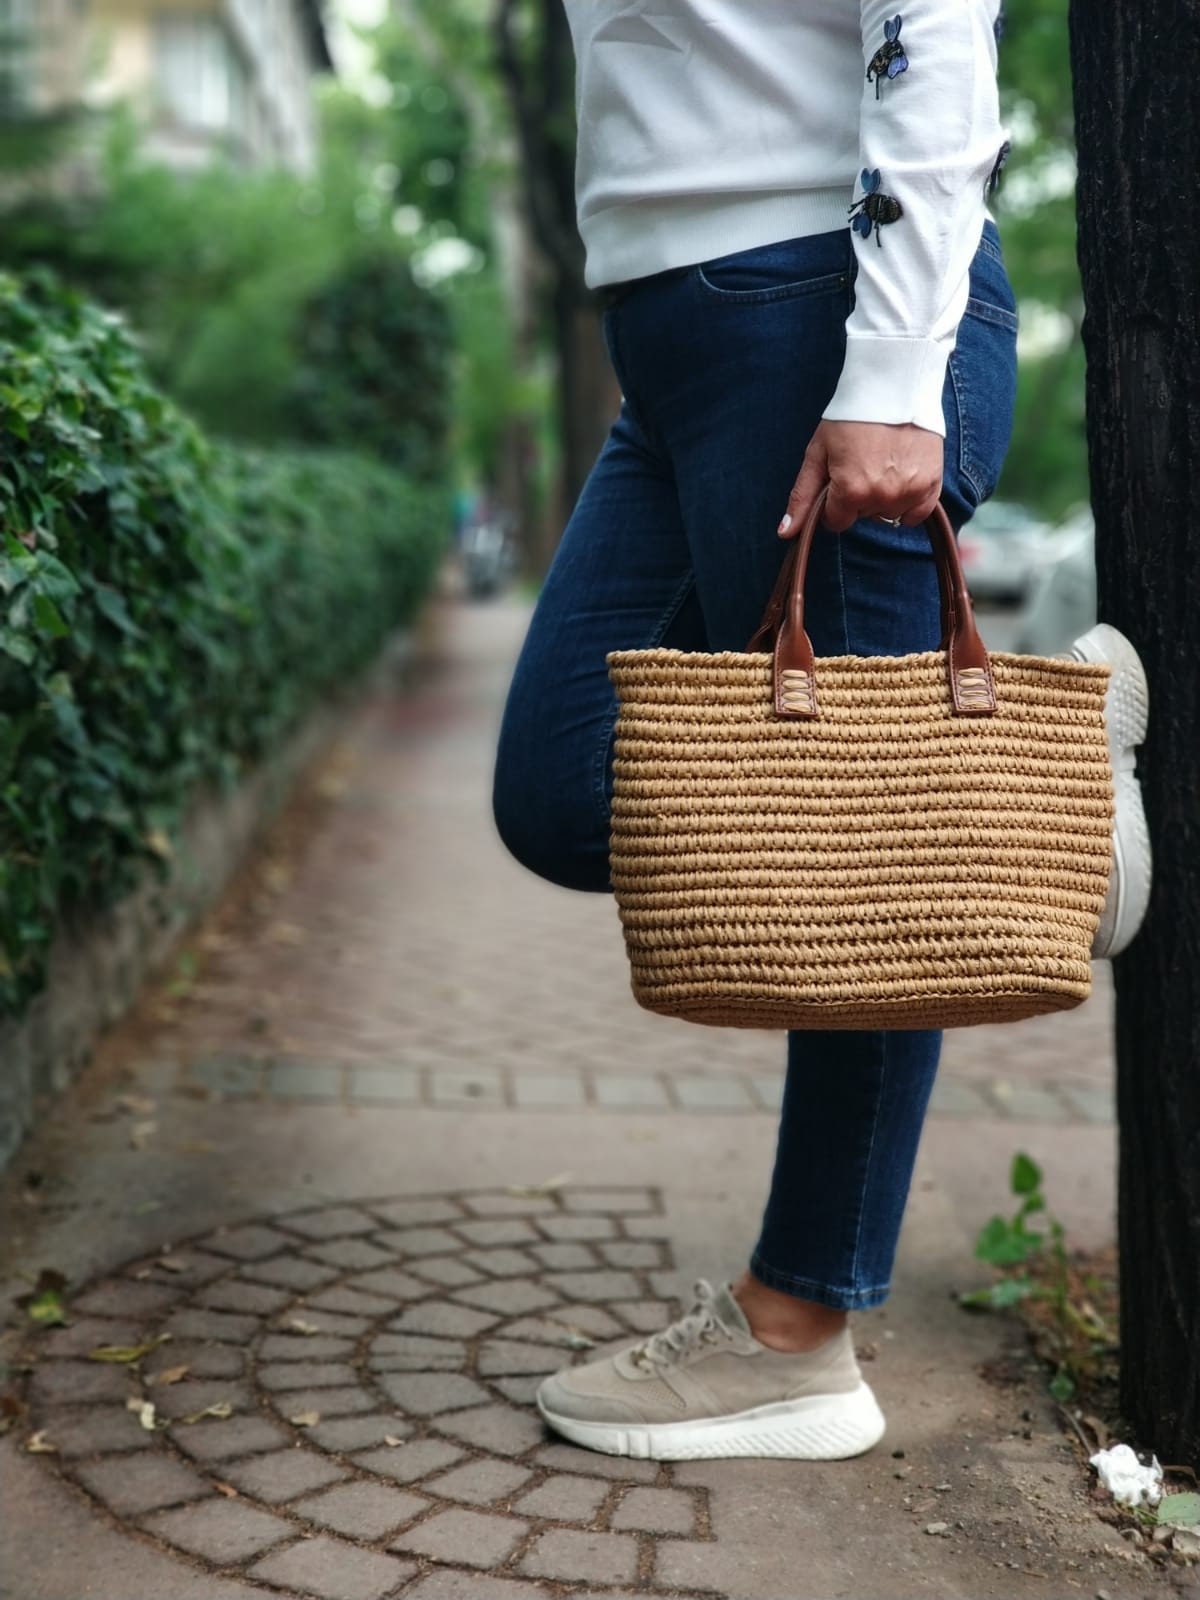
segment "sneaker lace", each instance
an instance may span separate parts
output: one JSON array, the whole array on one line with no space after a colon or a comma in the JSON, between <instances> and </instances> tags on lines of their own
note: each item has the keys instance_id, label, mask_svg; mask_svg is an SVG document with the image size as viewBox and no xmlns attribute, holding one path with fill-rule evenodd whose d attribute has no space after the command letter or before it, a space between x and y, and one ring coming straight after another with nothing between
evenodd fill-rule
<instances>
[{"instance_id":1,"label":"sneaker lace","mask_svg":"<svg viewBox=\"0 0 1200 1600\"><path fill-rule=\"evenodd\" d=\"M691 1311L630 1352L632 1361L645 1368L674 1365L693 1350L704 1344L710 1344L729 1337L729 1332L714 1310L716 1292L706 1280L698 1280L693 1289L694 1304Z\"/></svg>"}]
</instances>

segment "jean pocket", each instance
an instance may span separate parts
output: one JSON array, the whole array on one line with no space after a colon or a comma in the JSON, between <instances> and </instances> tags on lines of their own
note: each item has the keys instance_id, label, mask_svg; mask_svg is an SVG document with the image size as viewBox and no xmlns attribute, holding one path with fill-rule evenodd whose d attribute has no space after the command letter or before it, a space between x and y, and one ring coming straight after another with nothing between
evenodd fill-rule
<instances>
[{"instance_id":1,"label":"jean pocket","mask_svg":"<svg viewBox=\"0 0 1200 1600\"><path fill-rule=\"evenodd\" d=\"M1017 378L1016 335L1017 322L1015 311L988 301L970 301L959 326L956 345L950 358L948 375L957 416L958 466L963 497L977 505L989 498L996 488L1012 434Z\"/></svg>"},{"instance_id":2,"label":"jean pocket","mask_svg":"<svg viewBox=\"0 0 1200 1600\"><path fill-rule=\"evenodd\" d=\"M707 299L726 304L759 304L805 296L847 294L850 280L848 249L840 232L836 235L820 235L810 238L757 247L701 262L694 269L695 281Z\"/></svg>"}]
</instances>

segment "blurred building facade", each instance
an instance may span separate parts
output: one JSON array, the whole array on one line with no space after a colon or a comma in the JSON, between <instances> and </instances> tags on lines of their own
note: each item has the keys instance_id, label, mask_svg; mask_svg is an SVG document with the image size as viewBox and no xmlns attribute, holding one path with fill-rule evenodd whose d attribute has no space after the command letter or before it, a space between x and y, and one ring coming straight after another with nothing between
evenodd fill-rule
<instances>
[{"instance_id":1,"label":"blurred building facade","mask_svg":"<svg viewBox=\"0 0 1200 1600\"><path fill-rule=\"evenodd\" d=\"M0 0L0 104L44 115L82 101L92 105L130 103L145 126L148 147L159 157L179 167L199 166L219 155L250 167L284 167L301 173L312 169L317 151L311 80L331 65L318 0Z\"/></svg>"}]
</instances>

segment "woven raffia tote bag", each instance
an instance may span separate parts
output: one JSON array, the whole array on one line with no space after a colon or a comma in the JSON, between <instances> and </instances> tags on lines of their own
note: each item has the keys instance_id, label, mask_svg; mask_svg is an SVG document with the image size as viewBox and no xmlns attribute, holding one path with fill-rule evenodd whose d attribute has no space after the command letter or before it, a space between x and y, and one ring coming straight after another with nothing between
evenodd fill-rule
<instances>
[{"instance_id":1,"label":"woven raffia tote bag","mask_svg":"<svg viewBox=\"0 0 1200 1600\"><path fill-rule=\"evenodd\" d=\"M943 639L938 651L900 657L815 657L804 626L804 576L823 504L823 496L790 551L763 620L746 653L688 653L667 649L616 652L607 659L620 704L616 733L610 868L638 1001L649 1010L710 1024L792 1029L947 1027L1010 1020L1077 1005L1090 990L1090 954L1110 871L1113 789L1104 718L1107 666L986 651L976 628L951 526L941 505L927 524L941 588Z\"/></svg>"}]
</instances>

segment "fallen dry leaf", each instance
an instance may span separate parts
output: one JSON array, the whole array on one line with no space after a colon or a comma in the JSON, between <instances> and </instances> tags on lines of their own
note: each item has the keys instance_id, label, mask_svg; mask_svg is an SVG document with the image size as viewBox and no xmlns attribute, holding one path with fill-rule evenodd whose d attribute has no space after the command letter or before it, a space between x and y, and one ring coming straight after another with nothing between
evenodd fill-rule
<instances>
[{"instance_id":1,"label":"fallen dry leaf","mask_svg":"<svg viewBox=\"0 0 1200 1600\"><path fill-rule=\"evenodd\" d=\"M156 1408L154 1403L139 1396L131 1396L127 1399L126 1406L127 1410L137 1414L140 1425L145 1431L155 1431L157 1426Z\"/></svg>"},{"instance_id":2,"label":"fallen dry leaf","mask_svg":"<svg viewBox=\"0 0 1200 1600\"><path fill-rule=\"evenodd\" d=\"M64 1275L53 1269L43 1269L39 1274L32 1291L17 1298L15 1304L26 1312L30 1320L44 1327L68 1326L63 1299L68 1280Z\"/></svg>"},{"instance_id":3,"label":"fallen dry leaf","mask_svg":"<svg viewBox=\"0 0 1200 1600\"><path fill-rule=\"evenodd\" d=\"M286 1330L307 1336L319 1335L320 1330L318 1326L310 1323L298 1317L293 1317L284 1321L282 1325Z\"/></svg>"},{"instance_id":4,"label":"fallen dry leaf","mask_svg":"<svg viewBox=\"0 0 1200 1600\"><path fill-rule=\"evenodd\" d=\"M321 1414L316 1411L304 1411L293 1415L288 1419L294 1426L307 1428L316 1426L321 1421Z\"/></svg>"},{"instance_id":5,"label":"fallen dry leaf","mask_svg":"<svg viewBox=\"0 0 1200 1600\"><path fill-rule=\"evenodd\" d=\"M57 1447L45 1437L45 1431L38 1431L30 1436L25 1445L26 1453L41 1454L57 1453Z\"/></svg>"},{"instance_id":6,"label":"fallen dry leaf","mask_svg":"<svg viewBox=\"0 0 1200 1600\"><path fill-rule=\"evenodd\" d=\"M190 1367L185 1364L164 1369L158 1373L149 1376L145 1379L147 1386L163 1387L179 1383L190 1371Z\"/></svg>"},{"instance_id":7,"label":"fallen dry leaf","mask_svg":"<svg viewBox=\"0 0 1200 1600\"><path fill-rule=\"evenodd\" d=\"M156 1102L149 1097L131 1093L125 1093L116 1097L113 1103L114 1109L133 1115L144 1118L152 1116L156 1109Z\"/></svg>"},{"instance_id":8,"label":"fallen dry leaf","mask_svg":"<svg viewBox=\"0 0 1200 1600\"><path fill-rule=\"evenodd\" d=\"M550 1197L571 1182L573 1174L567 1171L547 1179L541 1183L529 1185L510 1185L506 1192L512 1197L533 1199Z\"/></svg>"},{"instance_id":9,"label":"fallen dry leaf","mask_svg":"<svg viewBox=\"0 0 1200 1600\"><path fill-rule=\"evenodd\" d=\"M400 1437L392 1435L384 1435L384 1441L385 1445L394 1448L402 1445L404 1441Z\"/></svg>"},{"instance_id":10,"label":"fallen dry leaf","mask_svg":"<svg viewBox=\"0 0 1200 1600\"><path fill-rule=\"evenodd\" d=\"M177 1147L179 1153L212 1153L217 1147L212 1141L201 1139L189 1139L181 1142Z\"/></svg>"},{"instance_id":11,"label":"fallen dry leaf","mask_svg":"<svg viewBox=\"0 0 1200 1600\"><path fill-rule=\"evenodd\" d=\"M164 861L169 861L174 854L172 842L166 832L162 828L151 830L144 835L144 843L150 851Z\"/></svg>"},{"instance_id":12,"label":"fallen dry leaf","mask_svg":"<svg viewBox=\"0 0 1200 1600\"><path fill-rule=\"evenodd\" d=\"M187 1271L187 1263L178 1258L167 1254L157 1259L154 1265L173 1273L182 1273Z\"/></svg>"},{"instance_id":13,"label":"fallen dry leaf","mask_svg":"<svg viewBox=\"0 0 1200 1600\"><path fill-rule=\"evenodd\" d=\"M157 1123L153 1121L141 1121L132 1126L129 1137L130 1146L136 1150L144 1150L157 1131Z\"/></svg>"},{"instance_id":14,"label":"fallen dry leaf","mask_svg":"<svg viewBox=\"0 0 1200 1600\"><path fill-rule=\"evenodd\" d=\"M137 1345L133 1346L101 1345L89 1351L87 1359L94 1361L127 1364L138 1362L170 1339L171 1333L164 1333Z\"/></svg>"},{"instance_id":15,"label":"fallen dry leaf","mask_svg":"<svg viewBox=\"0 0 1200 1600\"><path fill-rule=\"evenodd\" d=\"M233 1485L219 1480L213 1480L213 1486L218 1492L228 1498L239 1498L239 1492Z\"/></svg>"},{"instance_id":16,"label":"fallen dry leaf","mask_svg":"<svg viewBox=\"0 0 1200 1600\"><path fill-rule=\"evenodd\" d=\"M233 1413L233 1406L230 1401L217 1402L194 1413L185 1416L179 1419L185 1425L195 1424L202 1420L210 1418L218 1420L227 1420Z\"/></svg>"}]
</instances>

